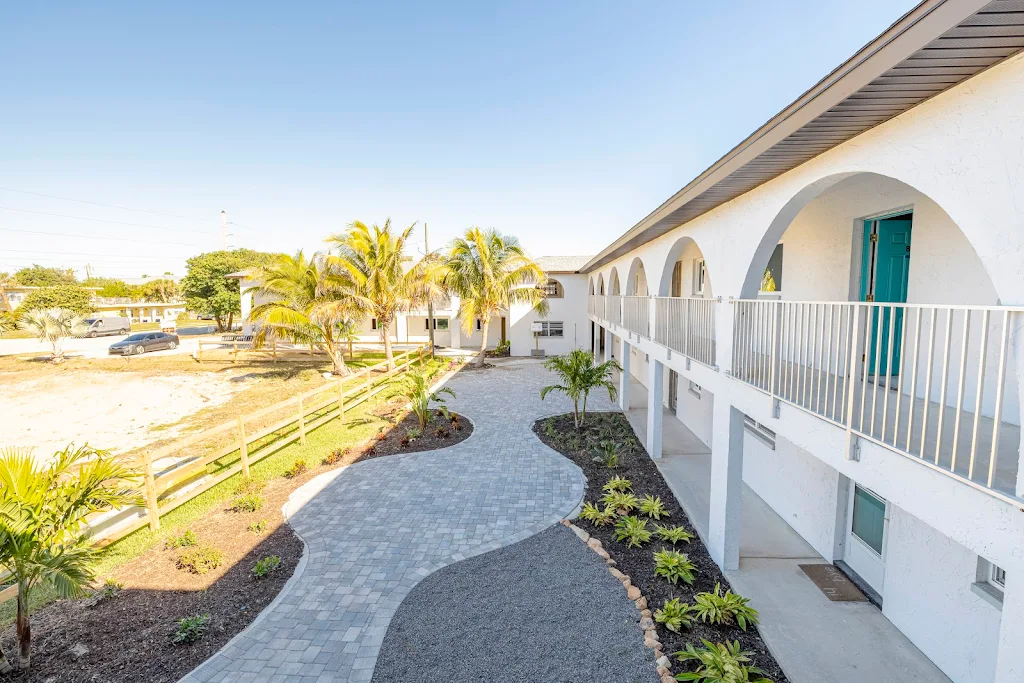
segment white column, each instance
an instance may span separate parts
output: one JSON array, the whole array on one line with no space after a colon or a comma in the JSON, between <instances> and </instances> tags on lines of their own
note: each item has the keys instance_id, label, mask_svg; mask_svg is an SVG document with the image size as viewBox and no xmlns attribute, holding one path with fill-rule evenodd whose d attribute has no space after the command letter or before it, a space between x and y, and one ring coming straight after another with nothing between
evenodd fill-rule
<instances>
[{"instance_id":1,"label":"white column","mask_svg":"<svg viewBox=\"0 0 1024 683\"><path fill-rule=\"evenodd\" d=\"M710 495L709 545L708 549L712 557L723 570L733 570L739 568L739 553L744 427L742 413L731 405L727 397L721 394L715 396L713 412L714 417L712 447L712 461Z\"/></svg>"},{"instance_id":2,"label":"white column","mask_svg":"<svg viewBox=\"0 0 1024 683\"><path fill-rule=\"evenodd\" d=\"M394 334L396 343L404 343L408 341L409 334L410 332L408 328L408 315L400 312L395 318ZM429 334L428 330L424 329L422 332L425 334ZM413 334L418 334L421 332L417 330Z\"/></svg>"},{"instance_id":3,"label":"white column","mask_svg":"<svg viewBox=\"0 0 1024 683\"><path fill-rule=\"evenodd\" d=\"M619 380L619 406L623 412L628 411L630 407L630 369L631 349L625 338L621 338L620 364L622 368Z\"/></svg>"},{"instance_id":4,"label":"white column","mask_svg":"<svg viewBox=\"0 0 1024 683\"><path fill-rule=\"evenodd\" d=\"M1021 568L1013 567L1007 568L998 644L995 683L1021 683L1024 679L1024 660L1021 656L1021 646L1024 641L1024 572L1021 572Z\"/></svg>"},{"instance_id":5,"label":"white column","mask_svg":"<svg viewBox=\"0 0 1024 683\"><path fill-rule=\"evenodd\" d=\"M1015 368L1019 405L1024 405L1024 314L1013 313L1008 315L1009 321L1010 345ZM1017 469L1016 492L1017 497L1024 497L1024 466L1019 464ZM1024 431L1021 431L1019 447L1024 453ZM1000 415L995 418L1000 420Z\"/></svg>"},{"instance_id":6,"label":"white column","mask_svg":"<svg viewBox=\"0 0 1024 683\"><path fill-rule=\"evenodd\" d=\"M606 362L611 359L612 355L611 351L612 337L610 330L606 328L602 328L604 336L604 348L603 361Z\"/></svg>"},{"instance_id":7,"label":"white column","mask_svg":"<svg viewBox=\"0 0 1024 683\"><path fill-rule=\"evenodd\" d=\"M659 361L652 358L649 364L648 378L647 433L647 442L646 447L651 458L659 460L662 456L662 429L664 382L664 365Z\"/></svg>"}]
</instances>

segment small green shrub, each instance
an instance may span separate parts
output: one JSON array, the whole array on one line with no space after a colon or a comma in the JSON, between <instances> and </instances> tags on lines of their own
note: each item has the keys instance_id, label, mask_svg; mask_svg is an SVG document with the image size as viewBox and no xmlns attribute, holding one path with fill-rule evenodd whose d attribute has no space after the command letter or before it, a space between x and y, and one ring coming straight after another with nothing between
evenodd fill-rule
<instances>
[{"instance_id":1,"label":"small green shrub","mask_svg":"<svg viewBox=\"0 0 1024 683\"><path fill-rule=\"evenodd\" d=\"M183 548L198 545L198 538L195 532L191 530L185 530L182 535L166 539L165 542L165 549Z\"/></svg>"},{"instance_id":2,"label":"small green shrub","mask_svg":"<svg viewBox=\"0 0 1024 683\"><path fill-rule=\"evenodd\" d=\"M176 562L177 568L198 575L203 575L220 566L223 561L223 555L220 550L209 546L196 546L180 553Z\"/></svg>"},{"instance_id":3,"label":"small green shrub","mask_svg":"<svg viewBox=\"0 0 1024 683\"><path fill-rule=\"evenodd\" d=\"M287 478L294 478L307 471L308 467L305 458L297 458L293 463L291 467L285 471L283 476Z\"/></svg>"},{"instance_id":4,"label":"small green shrub","mask_svg":"<svg viewBox=\"0 0 1024 683\"><path fill-rule=\"evenodd\" d=\"M663 517L669 516L669 514L659 497L653 497L648 493L640 503L639 508L642 513L655 520L659 520Z\"/></svg>"},{"instance_id":5,"label":"small green shrub","mask_svg":"<svg viewBox=\"0 0 1024 683\"><path fill-rule=\"evenodd\" d=\"M624 491L629 491L632 487L631 481L620 476L616 475L611 478L602 488L605 492Z\"/></svg>"},{"instance_id":6,"label":"small green shrub","mask_svg":"<svg viewBox=\"0 0 1024 683\"><path fill-rule=\"evenodd\" d=\"M410 440L414 440L421 437L422 431L417 427L413 427L406 430L406 435Z\"/></svg>"},{"instance_id":7,"label":"small green shrub","mask_svg":"<svg viewBox=\"0 0 1024 683\"><path fill-rule=\"evenodd\" d=\"M627 515L620 518L616 525L615 535L617 540L626 542L628 547L638 547L651 540L651 533L646 527L647 521L637 517Z\"/></svg>"},{"instance_id":8,"label":"small green shrub","mask_svg":"<svg viewBox=\"0 0 1024 683\"><path fill-rule=\"evenodd\" d=\"M348 446L343 448L339 448L332 451L322 459L322 465L333 465L339 463L349 452Z\"/></svg>"},{"instance_id":9,"label":"small green shrub","mask_svg":"<svg viewBox=\"0 0 1024 683\"><path fill-rule=\"evenodd\" d=\"M665 628L678 634L683 627L689 627L693 625L694 619L691 606L685 603L681 603L679 598L674 598L665 601L662 608L656 610L653 615L655 621L665 626Z\"/></svg>"},{"instance_id":10,"label":"small green shrub","mask_svg":"<svg viewBox=\"0 0 1024 683\"><path fill-rule=\"evenodd\" d=\"M268 525L268 521L265 518L260 520L249 524L247 528L248 532L258 535L263 533L267 529Z\"/></svg>"},{"instance_id":11,"label":"small green shrub","mask_svg":"<svg viewBox=\"0 0 1024 683\"><path fill-rule=\"evenodd\" d=\"M757 624L759 617L758 611L749 606L749 599L727 590L723 596L720 591L720 585L717 582L713 593L705 592L697 594L694 598L694 611L696 616L704 622L720 625L730 625L734 623L746 632L747 624Z\"/></svg>"},{"instance_id":12,"label":"small green shrub","mask_svg":"<svg viewBox=\"0 0 1024 683\"><path fill-rule=\"evenodd\" d=\"M203 637L207 632L210 619L210 614L203 614L183 618L177 622L177 628L173 633L171 639L173 644L186 644L194 642Z\"/></svg>"},{"instance_id":13,"label":"small green shrub","mask_svg":"<svg viewBox=\"0 0 1024 683\"><path fill-rule=\"evenodd\" d=\"M447 438L450 434L449 430L442 426L438 426L435 431L435 437L442 439Z\"/></svg>"},{"instance_id":14,"label":"small green shrub","mask_svg":"<svg viewBox=\"0 0 1024 683\"><path fill-rule=\"evenodd\" d=\"M549 438L553 438L558 435L558 431L553 418L548 418L550 419L545 420L542 427L542 430L545 436Z\"/></svg>"},{"instance_id":15,"label":"small green shrub","mask_svg":"<svg viewBox=\"0 0 1024 683\"><path fill-rule=\"evenodd\" d=\"M264 499L257 494L253 493L239 495L232 501L231 510L235 512L255 512L261 509L264 503Z\"/></svg>"},{"instance_id":16,"label":"small green shrub","mask_svg":"<svg viewBox=\"0 0 1024 683\"><path fill-rule=\"evenodd\" d=\"M599 442L597 449L597 455L594 456L593 461L601 463L611 469L618 467L621 444L609 439L606 439Z\"/></svg>"},{"instance_id":17,"label":"small green shrub","mask_svg":"<svg viewBox=\"0 0 1024 683\"><path fill-rule=\"evenodd\" d=\"M629 512L637 508L639 504L639 499L631 493L620 491L611 491L602 496L600 502L604 505L620 512Z\"/></svg>"},{"instance_id":18,"label":"small green shrub","mask_svg":"<svg viewBox=\"0 0 1024 683\"><path fill-rule=\"evenodd\" d=\"M241 479L234 490L235 495L239 496L259 494L265 488L265 482L246 477Z\"/></svg>"},{"instance_id":19,"label":"small green shrub","mask_svg":"<svg viewBox=\"0 0 1024 683\"><path fill-rule=\"evenodd\" d=\"M275 555L272 555L262 558L255 562L251 569L254 578L258 579L263 578L272 572L278 569L280 565L280 557Z\"/></svg>"},{"instance_id":20,"label":"small green shrub","mask_svg":"<svg viewBox=\"0 0 1024 683\"><path fill-rule=\"evenodd\" d=\"M605 526L615 520L616 515L615 511L608 507L601 508L591 503L585 503L580 513L580 517L591 522L596 526Z\"/></svg>"},{"instance_id":21,"label":"small green shrub","mask_svg":"<svg viewBox=\"0 0 1024 683\"><path fill-rule=\"evenodd\" d=\"M675 544L682 542L690 543L694 536L688 531L680 526L667 527L659 525L655 525L655 535L661 540L668 543Z\"/></svg>"},{"instance_id":22,"label":"small green shrub","mask_svg":"<svg viewBox=\"0 0 1024 683\"><path fill-rule=\"evenodd\" d=\"M675 585L681 580L687 584L692 584L695 578L695 565L688 558L686 554L673 550L663 550L654 552L655 566L655 575L665 578Z\"/></svg>"},{"instance_id":23,"label":"small green shrub","mask_svg":"<svg viewBox=\"0 0 1024 683\"><path fill-rule=\"evenodd\" d=\"M751 665L751 652L741 650L738 640L731 643L713 643L702 639L703 647L697 648L688 643L686 649L675 653L675 657L681 662L695 661L699 664L695 672L675 674L678 681L696 681L700 683L772 683L771 679L765 677L760 669Z\"/></svg>"}]
</instances>

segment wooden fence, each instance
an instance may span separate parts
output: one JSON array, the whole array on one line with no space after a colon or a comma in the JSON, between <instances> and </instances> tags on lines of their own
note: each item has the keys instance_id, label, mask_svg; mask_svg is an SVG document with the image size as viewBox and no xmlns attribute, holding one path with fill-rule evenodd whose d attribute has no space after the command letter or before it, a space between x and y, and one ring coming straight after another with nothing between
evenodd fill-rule
<instances>
[{"instance_id":1,"label":"wooden fence","mask_svg":"<svg viewBox=\"0 0 1024 683\"><path fill-rule=\"evenodd\" d=\"M144 481L144 507L122 510L124 516L139 516L129 522L102 523L91 535L99 545L107 545L125 537L147 525L154 531L160 529L160 517L238 473L248 477L252 465L296 441L304 446L309 432L336 418L343 419L346 411L368 400L388 387L392 378L416 365L422 366L429 355L429 346L425 344L395 356L395 370L388 370L386 360L382 362L280 402L237 417L159 448L148 451L130 463L142 470ZM181 459L158 472L156 464L161 460L185 452L191 447L212 439L217 444L210 452ZM266 416L287 411L288 416L254 430L248 428L249 424ZM0 590L0 603L16 597L17 585ZM210 466L236 453L238 458L211 473Z\"/></svg>"}]
</instances>

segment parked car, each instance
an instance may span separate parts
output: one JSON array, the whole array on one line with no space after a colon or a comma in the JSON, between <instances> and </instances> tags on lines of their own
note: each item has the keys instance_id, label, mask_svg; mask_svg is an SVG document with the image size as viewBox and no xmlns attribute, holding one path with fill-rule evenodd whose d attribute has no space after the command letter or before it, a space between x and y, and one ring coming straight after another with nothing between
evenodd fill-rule
<instances>
[{"instance_id":1,"label":"parked car","mask_svg":"<svg viewBox=\"0 0 1024 683\"><path fill-rule=\"evenodd\" d=\"M82 321L82 326L80 334L85 337L94 338L98 336L115 335L125 335L129 333L131 329L131 323L129 318L125 317L105 317L98 317L88 318Z\"/></svg>"},{"instance_id":2,"label":"parked car","mask_svg":"<svg viewBox=\"0 0 1024 683\"><path fill-rule=\"evenodd\" d=\"M107 352L112 355L136 355L151 351L176 348L179 343L178 335L159 332L134 333L121 341L111 345Z\"/></svg>"}]
</instances>

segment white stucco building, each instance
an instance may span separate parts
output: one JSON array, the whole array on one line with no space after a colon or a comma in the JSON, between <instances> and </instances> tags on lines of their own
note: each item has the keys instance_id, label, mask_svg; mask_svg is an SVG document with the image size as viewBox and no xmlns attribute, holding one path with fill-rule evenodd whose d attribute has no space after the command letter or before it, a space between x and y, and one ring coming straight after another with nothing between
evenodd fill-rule
<instances>
[{"instance_id":1,"label":"white stucco building","mask_svg":"<svg viewBox=\"0 0 1024 683\"><path fill-rule=\"evenodd\" d=\"M646 391L646 443L653 458L682 458L670 434L686 433L708 455L705 540L718 564L742 577L771 563L744 555L745 491L749 490L826 562L835 563L875 598L884 616L953 682L1024 682L1024 470L1019 466L1021 389L1024 370L1024 54L1024 4L1011 1L933 0L921 4L586 263L593 349L626 365L620 399L629 409L631 381Z\"/></svg>"}]
</instances>

